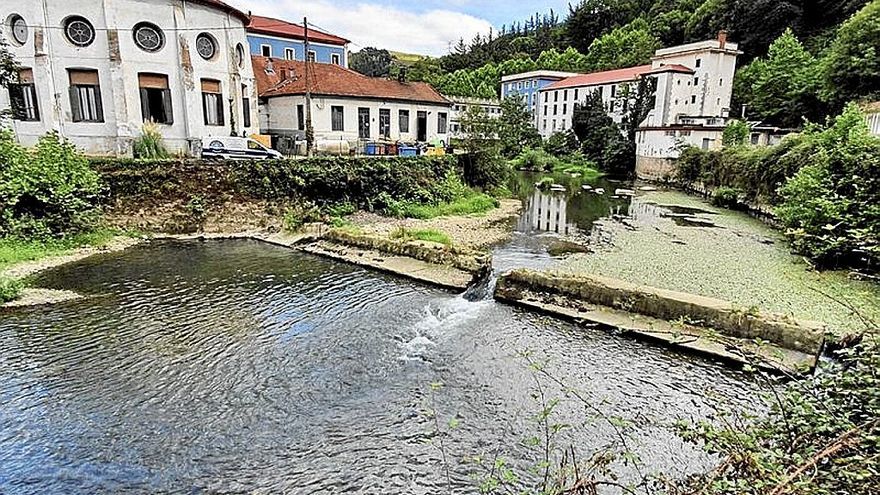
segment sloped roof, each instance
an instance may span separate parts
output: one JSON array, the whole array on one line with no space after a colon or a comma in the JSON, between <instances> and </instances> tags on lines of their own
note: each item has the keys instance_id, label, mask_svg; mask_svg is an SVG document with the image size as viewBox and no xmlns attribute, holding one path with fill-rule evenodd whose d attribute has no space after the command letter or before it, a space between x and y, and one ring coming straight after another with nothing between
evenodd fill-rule
<instances>
[{"instance_id":1,"label":"sloped roof","mask_svg":"<svg viewBox=\"0 0 880 495\"><path fill-rule=\"evenodd\" d=\"M247 29L249 32L285 38L290 38L301 40L305 39L305 28L301 25L283 20L268 17L256 16L251 16ZM311 41L336 45L346 45L350 41L341 37L320 31L310 27L309 30L309 39Z\"/></svg>"},{"instance_id":2,"label":"sloped roof","mask_svg":"<svg viewBox=\"0 0 880 495\"><path fill-rule=\"evenodd\" d=\"M249 21L248 15L235 8L219 0L188 0L194 3L200 4L220 10L230 15L237 17L242 20L245 25L247 25Z\"/></svg>"},{"instance_id":3,"label":"sloped roof","mask_svg":"<svg viewBox=\"0 0 880 495\"><path fill-rule=\"evenodd\" d=\"M653 72L652 64L633 67L578 75L561 80L543 88L547 90L596 85L635 80L640 76Z\"/></svg>"},{"instance_id":4,"label":"sloped roof","mask_svg":"<svg viewBox=\"0 0 880 495\"><path fill-rule=\"evenodd\" d=\"M311 63L309 67L310 89L313 95L417 102L450 105L451 103L426 82L411 82L401 83L396 80L368 77L351 70L333 64ZM252 57L258 92L261 97L271 97L305 94L306 89L305 78L305 62L299 61L272 59L273 70L268 73L266 69L271 58L259 56Z\"/></svg>"}]
</instances>

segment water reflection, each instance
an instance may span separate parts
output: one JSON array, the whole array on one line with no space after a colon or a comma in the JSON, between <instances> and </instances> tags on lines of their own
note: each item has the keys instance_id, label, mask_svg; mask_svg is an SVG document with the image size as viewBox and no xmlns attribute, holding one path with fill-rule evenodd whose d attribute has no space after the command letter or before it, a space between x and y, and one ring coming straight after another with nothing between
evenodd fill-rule
<instances>
[{"instance_id":1,"label":"water reflection","mask_svg":"<svg viewBox=\"0 0 880 495\"><path fill-rule=\"evenodd\" d=\"M535 187L536 182L545 175L533 173L520 173L515 177L512 190L524 203L524 212L517 226L518 231L524 233L538 233L542 232L563 235L581 235L589 236L596 221L605 218L629 214L631 200L630 196L619 196L612 194L618 189L627 185L603 179L588 181L566 175L556 175L552 176L556 182L565 187L565 192L547 191Z\"/></svg>"}]
</instances>

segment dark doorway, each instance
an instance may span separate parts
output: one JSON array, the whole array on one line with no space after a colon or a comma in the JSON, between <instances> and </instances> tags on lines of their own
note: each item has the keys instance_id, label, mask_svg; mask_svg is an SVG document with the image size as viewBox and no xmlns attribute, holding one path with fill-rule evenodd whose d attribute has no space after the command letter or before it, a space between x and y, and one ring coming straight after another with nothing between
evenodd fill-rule
<instances>
[{"instance_id":1,"label":"dark doorway","mask_svg":"<svg viewBox=\"0 0 880 495\"><path fill-rule=\"evenodd\" d=\"M370 108L358 108L358 128L359 138L364 139L370 139Z\"/></svg>"},{"instance_id":2,"label":"dark doorway","mask_svg":"<svg viewBox=\"0 0 880 495\"><path fill-rule=\"evenodd\" d=\"M427 112L423 111L419 111L417 114L417 141L422 142L427 141Z\"/></svg>"}]
</instances>

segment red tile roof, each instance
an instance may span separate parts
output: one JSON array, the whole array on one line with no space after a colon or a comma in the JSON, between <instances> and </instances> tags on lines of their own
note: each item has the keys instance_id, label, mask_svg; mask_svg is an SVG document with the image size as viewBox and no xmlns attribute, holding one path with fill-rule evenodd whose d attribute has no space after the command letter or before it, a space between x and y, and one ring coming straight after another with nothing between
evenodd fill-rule
<instances>
[{"instance_id":1,"label":"red tile roof","mask_svg":"<svg viewBox=\"0 0 880 495\"><path fill-rule=\"evenodd\" d=\"M652 65L643 65L621 69L590 73L575 76L558 81L544 88L546 90L596 85L635 80L640 76L652 72Z\"/></svg>"},{"instance_id":2,"label":"red tile roof","mask_svg":"<svg viewBox=\"0 0 880 495\"><path fill-rule=\"evenodd\" d=\"M305 28L301 25L278 19L259 16L251 16L250 23L247 27L249 32L285 38L290 38L301 40L305 39ZM309 39L311 41L336 45L345 45L349 43L349 40L327 33L310 28L309 31Z\"/></svg>"},{"instance_id":3,"label":"red tile roof","mask_svg":"<svg viewBox=\"0 0 880 495\"><path fill-rule=\"evenodd\" d=\"M400 83L396 80L368 77L348 69L332 64L310 63L310 88L313 95L404 101L451 105L451 103L427 83L419 82ZM258 92L261 97L270 97L305 94L305 62L299 61L272 59L273 70L268 74L266 70L270 58L254 55L252 59Z\"/></svg>"},{"instance_id":4,"label":"red tile roof","mask_svg":"<svg viewBox=\"0 0 880 495\"><path fill-rule=\"evenodd\" d=\"M249 21L248 15L229 5L219 0L190 0L190 1L220 10L230 15L237 17L242 20L245 25L247 25Z\"/></svg>"}]
</instances>

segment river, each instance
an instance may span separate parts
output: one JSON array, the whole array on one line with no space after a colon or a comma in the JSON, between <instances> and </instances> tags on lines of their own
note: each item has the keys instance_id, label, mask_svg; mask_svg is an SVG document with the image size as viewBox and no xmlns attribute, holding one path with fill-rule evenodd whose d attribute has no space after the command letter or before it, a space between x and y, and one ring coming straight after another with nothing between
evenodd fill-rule
<instances>
[{"instance_id":1,"label":"river","mask_svg":"<svg viewBox=\"0 0 880 495\"><path fill-rule=\"evenodd\" d=\"M619 427L642 462L639 469L615 461L612 468L626 480L657 471L678 477L710 468L714 460L676 435L674 421L714 419L717 408L753 409L758 385L747 375L712 362L590 328L583 328L483 299L453 294L390 276L253 241L155 241L118 253L98 256L42 274L39 286L74 290L90 296L85 300L5 314L0 319L0 494L187 493L443 493L450 482L454 493L476 493L491 464L502 458L518 475L519 488L534 486L544 447L529 440L543 435L537 413L559 398L549 422L569 425L552 441L553 454L574 445L582 460L618 440ZM525 214L512 240L495 250L496 269L546 264L547 234ZM604 199L610 207L593 206L598 217L626 211L627 201ZM591 404L588 408L566 393L555 380L580 393ZM538 361L552 380L528 364ZM573 223L588 227L587 217Z\"/></svg>"}]
</instances>

